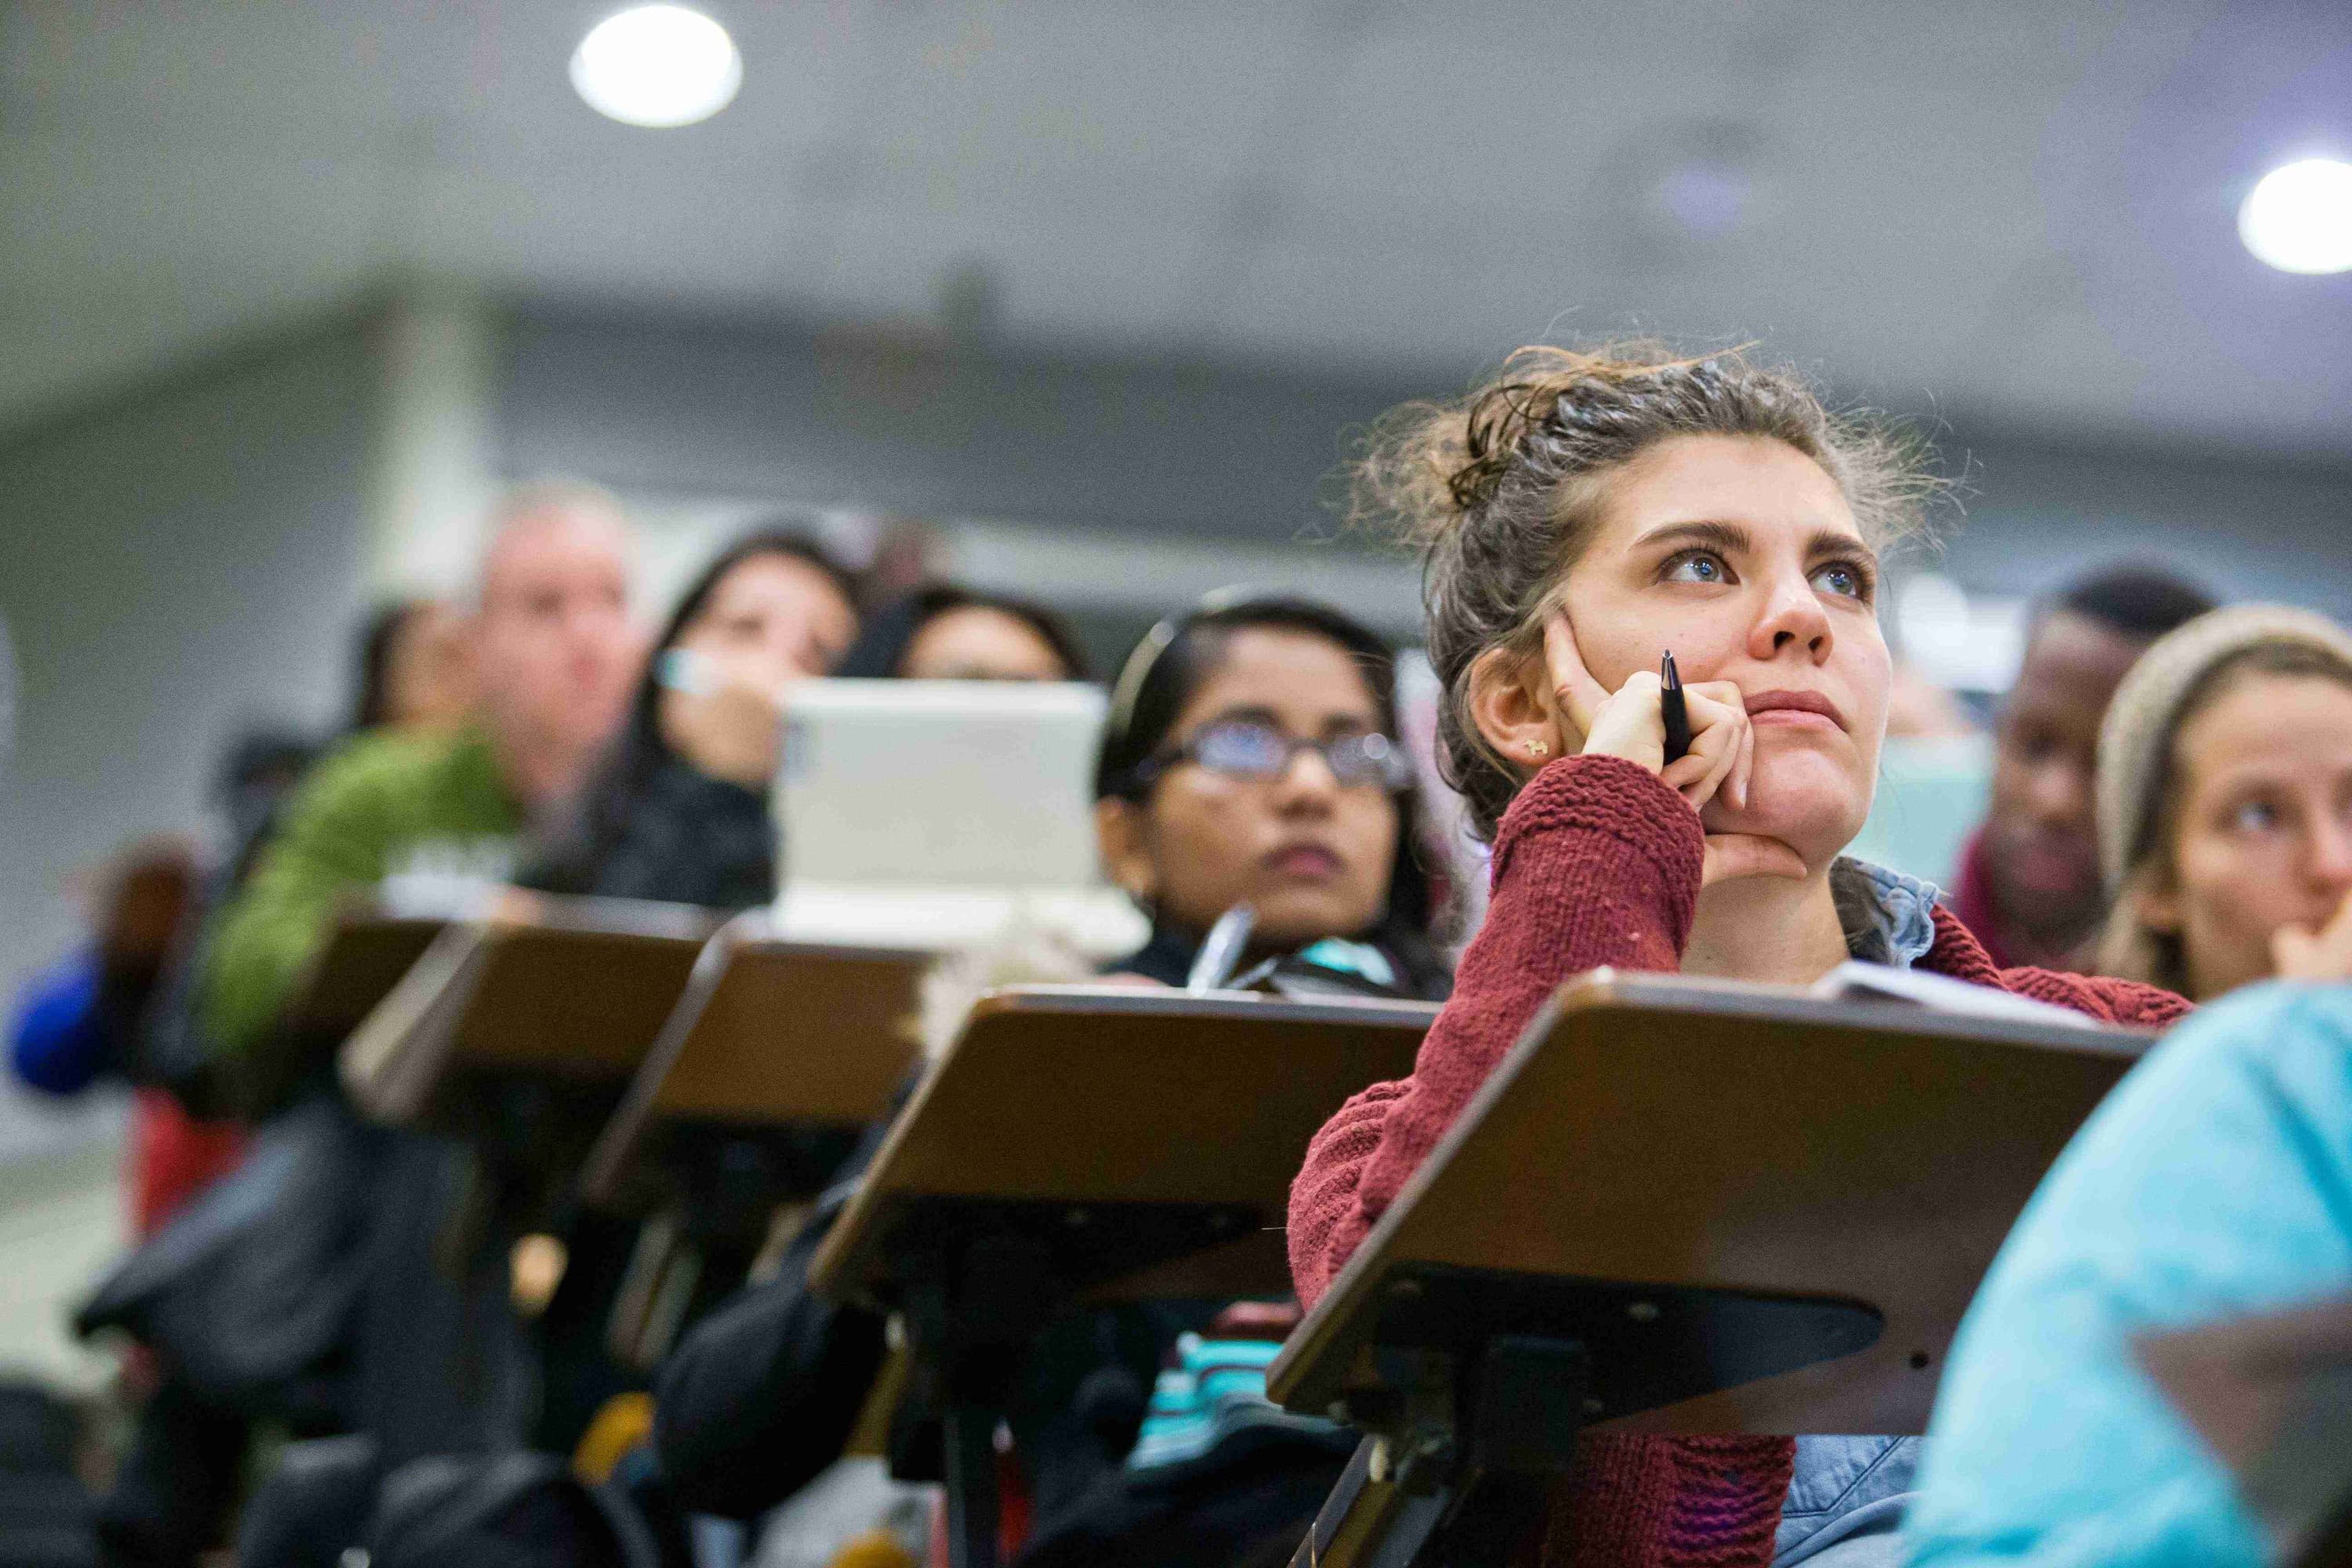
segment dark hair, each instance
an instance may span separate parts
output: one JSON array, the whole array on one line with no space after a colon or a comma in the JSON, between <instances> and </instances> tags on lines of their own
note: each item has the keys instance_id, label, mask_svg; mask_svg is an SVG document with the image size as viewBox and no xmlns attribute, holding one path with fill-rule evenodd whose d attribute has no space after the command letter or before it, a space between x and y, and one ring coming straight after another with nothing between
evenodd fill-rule
<instances>
[{"instance_id":1,"label":"dark hair","mask_svg":"<svg viewBox=\"0 0 2352 1568\"><path fill-rule=\"evenodd\" d=\"M1267 628L1302 632L1335 643L1355 659L1373 697L1384 733L1398 735L1394 649L1380 636L1334 607L1307 598L1227 589L1208 595L1190 613L1158 623L1130 654L1114 691L1094 778L1097 797L1143 801L1150 793L1138 771L1166 744L1185 708L1223 661L1232 636L1242 629ZM1435 912L1433 890L1418 850L1422 817L1417 787L1409 786L1395 796L1399 818L1396 852L1379 936L1417 967L1438 964L1428 938Z\"/></svg>"},{"instance_id":2,"label":"dark hair","mask_svg":"<svg viewBox=\"0 0 2352 1568\"><path fill-rule=\"evenodd\" d=\"M1918 442L1861 416L1834 415L1797 372L1749 362L1739 350L1678 359L1656 343L1631 343L1585 353L1542 345L1517 350L1496 374L1459 402L1407 404L1379 422L1352 476L1351 518L1391 526L1422 549L1429 657L1444 690L1438 715L1439 759L1445 779L1462 795L1473 833L1489 839L1524 776L1488 745L1468 712L1474 666L1496 650L1535 651L1554 589L1591 537L1611 476L1659 443L1685 435L1720 435L1775 439L1816 462L1840 489L1867 542L1880 547L1917 527L1924 500L1937 489Z\"/></svg>"},{"instance_id":3,"label":"dark hair","mask_svg":"<svg viewBox=\"0 0 2352 1568\"><path fill-rule=\"evenodd\" d=\"M706 606L718 586L737 566L756 557L779 556L803 563L821 573L840 593L854 616L857 579L820 544L793 528L761 528L740 537L719 553L689 585L655 641L622 727L580 795L554 847L524 874L524 884L561 892L593 891L605 856L625 838L635 803L651 780L674 756L658 723L662 688L656 675L661 654L673 647Z\"/></svg>"},{"instance_id":4,"label":"dark hair","mask_svg":"<svg viewBox=\"0 0 2352 1568\"><path fill-rule=\"evenodd\" d=\"M227 820L229 850L221 877L221 887L232 889L242 886L283 805L320 754L322 747L310 738L290 731L266 729L242 733L229 744L213 781L212 798Z\"/></svg>"},{"instance_id":5,"label":"dark hair","mask_svg":"<svg viewBox=\"0 0 2352 1568\"><path fill-rule=\"evenodd\" d=\"M1008 616L1029 627L1051 648L1064 667L1066 679L1092 680L1091 666L1084 648L1064 618L1050 608L1028 600L950 584L934 584L919 589L876 613L836 671L844 677L890 678L900 677L908 652L922 630L939 616L961 609L985 609Z\"/></svg>"},{"instance_id":6,"label":"dark hair","mask_svg":"<svg viewBox=\"0 0 2352 1568\"><path fill-rule=\"evenodd\" d=\"M378 728L389 721L391 664L395 645L412 622L433 607L430 599L414 598L386 602L374 608L362 624L357 651L353 702L348 727L353 731Z\"/></svg>"},{"instance_id":7,"label":"dark hair","mask_svg":"<svg viewBox=\"0 0 2352 1568\"><path fill-rule=\"evenodd\" d=\"M614 749L614 761L625 760L625 753L641 753L646 773L669 756L668 746L659 734L658 710L662 688L655 674L659 656L674 647L705 607L719 585L740 563L761 556L779 556L808 565L824 576L842 596L854 616L858 601L856 578L819 543L794 529L762 528L741 536L718 555L690 584L651 646L645 674L641 678ZM599 770L598 780L614 770L609 766Z\"/></svg>"},{"instance_id":8,"label":"dark hair","mask_svg":"<svg viewBox=\"0 0 2352 1568\"><path fill-rule=\"evenodd\" d=\"M2214 608L2215 601L2198 584L2165 567L2150 563L2123 563L2105 567L2076 580L2053 595L2034 618L2037 623L2057 610L2069 612L2095 621L2126 637L2152 641Z\"/></svg>"}]
</instances>

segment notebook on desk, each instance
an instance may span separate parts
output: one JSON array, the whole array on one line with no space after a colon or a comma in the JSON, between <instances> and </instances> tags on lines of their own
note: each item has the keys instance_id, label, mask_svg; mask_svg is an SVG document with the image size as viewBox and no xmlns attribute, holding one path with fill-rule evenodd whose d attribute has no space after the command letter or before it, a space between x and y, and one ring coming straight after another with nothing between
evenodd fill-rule
<instances>
[{"instance_id":1,"label":"notebook on desk","mask_svg":"<svg viewBox=\"0 0 2352 1568\"><path fill-rule=\"evenodd\" d=\"M782 880L772 920L783 940L938 952L985 944L1018 929L1045 930L1106 958L1132 951L1149 934L1141 915L1102 877L1093 825L1092 773L1107 703L1100 689L1086 684L839 679L797 683L785 697L784 745L772 803L782 845Z\"/></svg>"}]
</instances>

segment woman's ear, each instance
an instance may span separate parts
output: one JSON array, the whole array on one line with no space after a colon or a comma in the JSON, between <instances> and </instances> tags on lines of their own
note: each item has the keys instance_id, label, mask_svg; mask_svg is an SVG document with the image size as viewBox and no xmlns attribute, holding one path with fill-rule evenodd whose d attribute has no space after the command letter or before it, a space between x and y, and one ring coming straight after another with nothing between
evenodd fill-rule
<instances>
[{"instance_id":1,"label":"woman's ear","mask_svg":"<svg viewBox=\"0 0 2352 1568\"><path fill-rule=\"evenodd\" d=\"M1540 652L1526 653L1505 647L1491 648L1473 662L1468 679L1468 711L1480 734L1497 755L1530 773L1564 750L1563 731L1555 714L1546 666Z\"/></svg>"},{"instance_id":2,"label":"woman's ear","mask_svg":"<svg viewBox=\"0 0 2352 1568\"><path fill-rule=\"evenodd\" d=\"M1114 796L1098 799L1094 806L1100 858L1112 881L1140 904L1148 907L1157 895L1159 879L1155 862L1146 845L1143 812L1135 802Z\"/></svg>"}]
</instances>

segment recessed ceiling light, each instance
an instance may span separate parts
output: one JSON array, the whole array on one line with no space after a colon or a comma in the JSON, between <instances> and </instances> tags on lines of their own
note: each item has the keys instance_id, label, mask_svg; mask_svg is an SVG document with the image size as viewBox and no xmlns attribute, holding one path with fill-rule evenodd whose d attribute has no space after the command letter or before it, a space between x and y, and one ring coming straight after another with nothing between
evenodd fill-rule
<instances>
[{"instance_id":1,"label":"recessed ceiling light","mask_svg":"<svg viewBox=\"0 0 2352 1568\"><path fill-rule=\"evenodd\" d=\"M715 114L734 99L742 79L741 59L726 29L704 14L678 5L650 4L622 11L593 27L571 58L570 77L577 93L593 109L611 119L639 127L669 128L697 123Z\"/></svg>"},{"instance_id":2,"label":"recessed ceiling light","mask_svg":"<svg viewBox=\"0 0 2352 1568\"><path fill-rule=\"evenodd\" d=\"M1693 238L1718 239L1735 231L1750 214L1754 184L1747 170L1737 163L1696 156L1680 163L1666 171L1657 185L1656 199L1679 229Z\"/></svg>"},{"instance_id":3,"label":"recessed ceiling light","mask_svg":"<svg viewBox=\"0 0 2352 1568\"><path fill-rule=\"evenodd\" d=\"M2238 225L2241 240L2258 259L2277 269L2302 274L2324 274L2352 270L2352 163L2326 158L2309 158L2277 168L2260 179L2240 209Z\"/></svg>"}]
</instances>

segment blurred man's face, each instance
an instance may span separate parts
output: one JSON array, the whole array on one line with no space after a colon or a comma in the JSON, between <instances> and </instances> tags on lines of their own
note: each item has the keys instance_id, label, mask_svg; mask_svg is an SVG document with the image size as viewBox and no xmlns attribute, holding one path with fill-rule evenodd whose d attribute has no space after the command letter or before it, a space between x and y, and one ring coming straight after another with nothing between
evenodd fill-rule
<instances>
[{"instance_id":1,"label":"blurred man's face","mask_svg":"<svg viewBox=\"0 0 2352 1568\"><path fill-rule=\"evenodd\" d=\"M2147 644L2082 615L2062 610L2048 615L2034 631L2000 722L1989 819L1985 832L1985 868L1995 908L2005 926L2061 948L2086 937L2103 911L2094 810L2097 744L2101 722L2118 685Z\"/></svg>"},{"instance_id":2,"label":"blurred man's face","mask_svg":"<svg viewBox=\"0 0 2352 1568\"><path fill-rule=\"evenodd\" d=\"M508 521L484 563L478 630L478 668L485 714L495 735L510 748L583 763L618 728L635 674L640 643L628 616L629 544L620 522L600 511L553 508Z\"/></svg>"}]
</instances>

